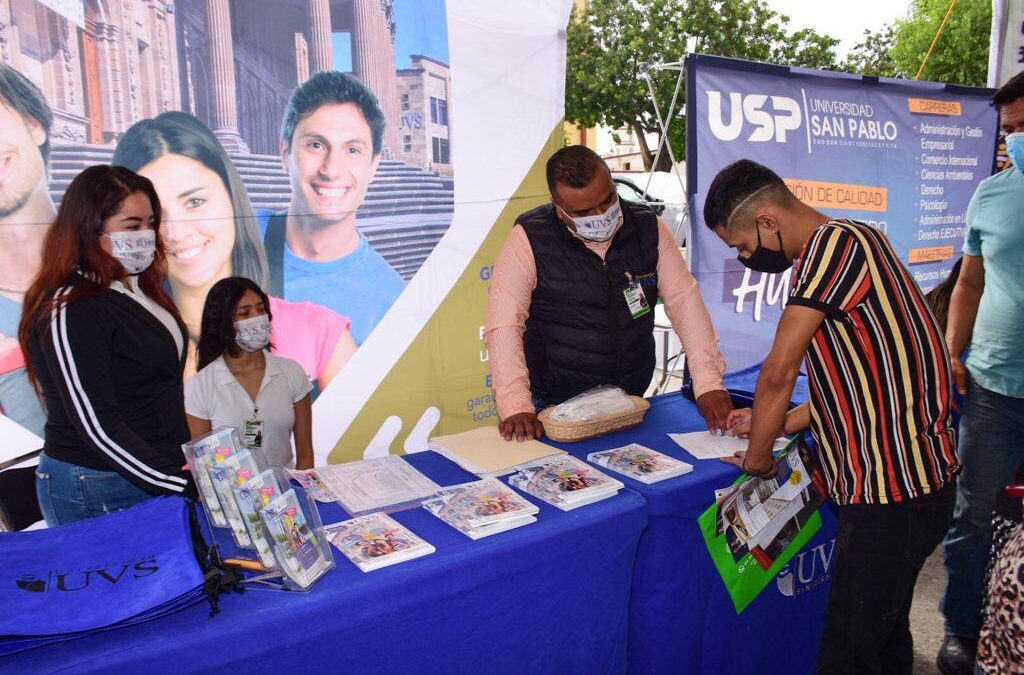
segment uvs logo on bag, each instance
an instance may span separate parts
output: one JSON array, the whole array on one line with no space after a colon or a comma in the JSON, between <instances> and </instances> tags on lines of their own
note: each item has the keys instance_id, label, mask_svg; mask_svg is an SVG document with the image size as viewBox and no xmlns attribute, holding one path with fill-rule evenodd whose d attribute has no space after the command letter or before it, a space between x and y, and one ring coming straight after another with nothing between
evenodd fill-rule
<instances>
[{"instance_id":1,"label":"uvs logo on bag","mask_svg":"<svg viewBox=\"0 0 1024 675\"><path fill-rule=\"evenodd\" d=\"M799 102L793 98L782 96L769 96L761 94L743 94L735 92L728 93L730 111L728 116L729 122L725 124L722 106L722 91L708 91L708 124L715 137L723 141L733 141L740 137L746 124L754 127L746 140L753 142L765 142L773 140L779 143L786 143L787 133L799 129L803 118ZM764 105L771 99L771 111L767 110Z\"/></svg>"},{"instance_id":2,"label":"uvs logo on bag","mask_svg":"<svg viewBox=\"0 0 1024 675\"><path fill-rule=\"evenodd\" d=\"M836 540L833 538L827 541L800 552L784 567L780 571L776 579L777 586L781 594L788 597L795 597L819 587L831 580L831 564Z\"/></svg>"},{"instance_id":3,"label":"uvs logo on bag","mask_svg":"<svg viewBox=\"0 0 1024 675\"><path fill-rule=\"evenodd\" d=\"M51 570L43 574L31 573L22 574L13 581L17 587L24 591L36 593L81 591L99 584L115 586L148 578L157 573L160 568L155 556L82 569L66 570Z\"/></svg>"}]
</instances>

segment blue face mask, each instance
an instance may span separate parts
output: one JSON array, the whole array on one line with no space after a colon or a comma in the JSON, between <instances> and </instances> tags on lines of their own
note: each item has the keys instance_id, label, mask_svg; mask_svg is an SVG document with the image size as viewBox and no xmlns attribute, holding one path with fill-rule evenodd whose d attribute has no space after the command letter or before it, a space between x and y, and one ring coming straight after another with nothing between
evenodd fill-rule
<instances>
[{"instance_id":1,"label":"blue face mask","mask_svg":"<svg viewBox=\"0 0 1024 675\"><path fill-rule=\"evenodd\" d=\"M1007 153L1014 165L1019 170L1024 172L1024 132L1016 132L1006 135L1005 138Z\"/></svg>"}]
</instances>

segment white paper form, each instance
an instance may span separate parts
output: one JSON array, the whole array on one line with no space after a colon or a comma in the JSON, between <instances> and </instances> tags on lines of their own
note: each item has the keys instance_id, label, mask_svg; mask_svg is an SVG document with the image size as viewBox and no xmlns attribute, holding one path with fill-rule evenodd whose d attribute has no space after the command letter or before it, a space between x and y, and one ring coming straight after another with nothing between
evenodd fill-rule
<instances>
[{"instance_id":1,"label":"white paper form","mask_svg":"<svg viewBox=\"0 0 1024 675\"><path fill-rule=\"evenodd\" d=\"M725 435L718 435L703 431L685 433L671 433L667 435L679 446L697 459L715 459L734 456L736 452L746 451L749 443L748 439ZM774 444L773 452L780 450L788 443L788 439L779 437Z\"/></svg>"}]
</instances>

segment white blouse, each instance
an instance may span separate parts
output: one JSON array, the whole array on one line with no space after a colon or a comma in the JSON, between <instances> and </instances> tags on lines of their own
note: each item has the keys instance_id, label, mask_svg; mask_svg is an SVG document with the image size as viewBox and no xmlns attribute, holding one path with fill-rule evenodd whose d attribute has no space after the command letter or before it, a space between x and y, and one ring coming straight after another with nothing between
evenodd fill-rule
<instances>
[{"instance_id":1,"label":"white blouse","mask_svg":"<svg viewBox=\"0 0 1024 675\"><path fill-rule=\"evenodd\" d=\"M302 367L295 361L264 351L266 361L265 372L255 403L232 373L222 357L209 364L185 383L185 408L187 414L197 418L210 420L213 429L222 426L235 427L241 436L245 421L253 417L254 410L258 409L258 417L262 422L262 449L267 462L272 466L295 468L295 456L292 441L294 422L294 404L303 399L313 388Z\"/></svg>"}]
</instances>

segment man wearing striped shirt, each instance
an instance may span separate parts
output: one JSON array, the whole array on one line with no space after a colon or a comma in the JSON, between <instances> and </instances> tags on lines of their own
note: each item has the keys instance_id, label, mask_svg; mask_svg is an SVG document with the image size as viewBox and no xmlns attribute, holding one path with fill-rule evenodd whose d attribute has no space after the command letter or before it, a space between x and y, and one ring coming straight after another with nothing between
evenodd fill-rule
<instances>
[{"instance_id":1,"label":"man wearing striped shirt","mask_svg":"<svg viewBox=\"0 0 1024 675\"><path fill-rule=\"evenodd\" d=\"M921 293L883 233L860 222L832 219L796 199L773 170L743 159L723 169L709 188L704 210L705 221L727 245L736 249L743 265L767 273L783 272L797 259L793 287L757 384L750 427L733 430L750 436L748 450L731 461L755 476L772 473L771 443L781 432L794 433L810 428L819 449L819 459L832 498L840 507L830 596L818 663L819 673L911 673L914 658L908 618L915 583L923 563L942 538L952 518L957 470L956 438L951 419L951 379L949 359L941 331ZM801 364L805 364L810 383L809 402L786 413Z\"/></svg>"}]
</instances>

